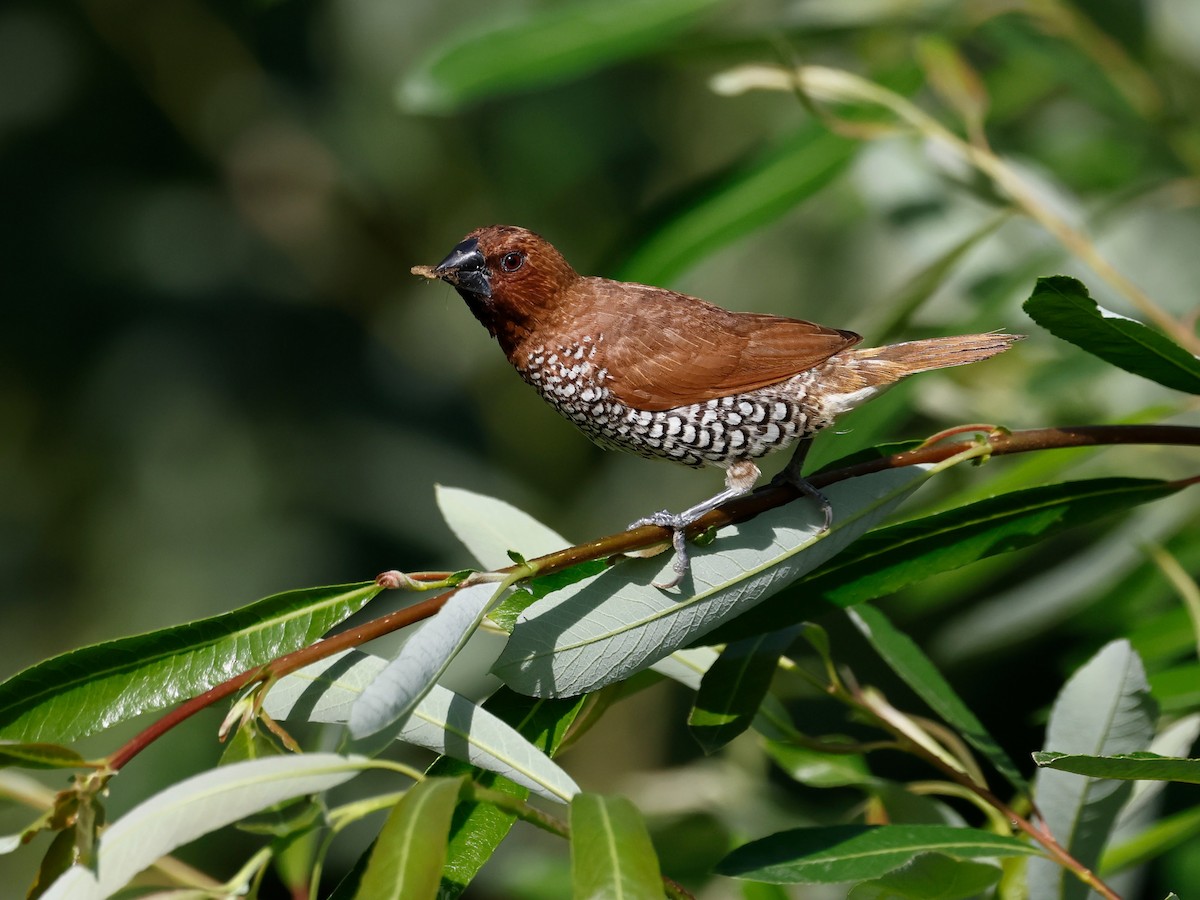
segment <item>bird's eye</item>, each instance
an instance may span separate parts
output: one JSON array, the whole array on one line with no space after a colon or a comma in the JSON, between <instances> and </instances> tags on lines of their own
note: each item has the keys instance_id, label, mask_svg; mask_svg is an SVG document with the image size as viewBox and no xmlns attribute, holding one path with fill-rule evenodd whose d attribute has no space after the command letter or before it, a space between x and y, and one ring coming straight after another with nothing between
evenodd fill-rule
<instances>
[{"instance_id":1,"label":"bird's eye","mask_svg":"<svg viewBox=\"0 0 1200 900\"><path fill-rule=\"evenodd\" d=\"M501 260L501 267L504 272L511 273L516 271L521 268L525 260L525 254L520 252L515 251L505 254Z\"/></svg>"}]
</instances>

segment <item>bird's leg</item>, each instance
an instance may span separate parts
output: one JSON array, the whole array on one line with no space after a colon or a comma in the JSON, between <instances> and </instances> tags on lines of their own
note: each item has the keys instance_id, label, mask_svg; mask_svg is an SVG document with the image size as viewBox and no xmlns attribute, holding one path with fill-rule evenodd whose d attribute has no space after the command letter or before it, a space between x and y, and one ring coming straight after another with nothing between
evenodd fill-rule
<instances>
[{"instance_id":1,"label":"bird's leg","mask_svg":"<svg viewBox=\"0 0 1200 900\"><path fill-rule=\"evenodd\" d=\"M787 483L793 485L802 493L810 497L818 503L824 513L824 521L823 530L827 531L831 528L833 521L833 509L831 503L825 494L806 480L801 473L805 458L812 444L812 437L805 437L800 440L787 466L773 479L771 483Z\"/></svg>"},{"instance_id":2,"label":"bird's leg","mask_svg":"<svg viewBox=\"0 0 1200 900\"><path fill-rule=\"evenodd\" d=\"M686 528L705 514L728 501L744 495L751 490L761 474L757 466L749 460L743 459L732 463L726 471L726 488L712 497L677 514L664 510L633 522L627 527L631 529L646 525L655 525L672 529L672 545L676 555L673 564L674 577L666 583L654 583L655 587L666 590L677 586L686 575L689 567L689 556L686 544Z\"/></svg>"}]
</instances>

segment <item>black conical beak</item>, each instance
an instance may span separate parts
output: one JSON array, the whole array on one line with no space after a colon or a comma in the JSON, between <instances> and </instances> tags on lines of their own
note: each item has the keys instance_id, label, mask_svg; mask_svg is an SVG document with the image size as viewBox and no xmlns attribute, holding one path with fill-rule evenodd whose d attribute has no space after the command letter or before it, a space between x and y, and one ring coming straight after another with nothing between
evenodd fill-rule
<instances>
[{"instance_id":1,"label":"black conical beak","mask_svg":"<svg viewBox=\"0 0 1200 900\"><path fill-rule=\"evenodd\" d=\"M491 288L484 255L479 248L476 238L468 238L457 245L451 252L434 270L434 274L462 291L487 298L491 298Z\"/></svg>"}]
</instances>

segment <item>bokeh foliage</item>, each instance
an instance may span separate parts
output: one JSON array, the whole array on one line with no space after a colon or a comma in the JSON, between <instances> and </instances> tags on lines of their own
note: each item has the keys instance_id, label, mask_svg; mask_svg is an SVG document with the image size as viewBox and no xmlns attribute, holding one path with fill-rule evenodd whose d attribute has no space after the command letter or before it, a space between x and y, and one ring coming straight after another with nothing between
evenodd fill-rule
<instances>
[{"instance_id":1,"label":"bokeh foliage","mask_svg":"<svg viewBox=\"0 0 1200 900\"><path fill-rule=\"evenodd\" d=\"M1093 248L1176 318L1194 314L1200 271L1200 20L1190 0L986 3L697 2L538 3L89 1L15 4L0 12L0 150L6 213L0 365L0 467L5 675L52 654L105 638L218 613L290 587L356 581L383 569L458 568L465 561L434 507L433 483L457 484L511 500L575 539L610 532L651 509L683 506L715 487L716 477L600 453L526 390L450 289L415 282L407 267L436 261L469 228L499 220L547 234L582 271L654 280L736 308L790 314L863 331L868 340L1001 327L1035 336L983 368L915 379L850 419L818 447L818 463L879 440L916 437L961 421L994 421L1014 428L1083 422L1196 421L1184 396L1109 367L1037 329L1021 310L1037 276L1062 272L1084 278L1101 306L1138 317L1126 298L975 171L863 108L840 109L837 135L807 97L784 91L718 96L709 79L741 63L819 64L848 69L909 99L966 139L980 137L1033 188L1036 201L1087 235ZM1041 743L1039 716L1067 674L1114 636L1133 640L1165 710L1195 710L1199 668L1186 612L1152 549L1194 574L1200 567L1200 519L1186 494L905 590L889 604L1016 759ZM1019 486L1106 475L1190 476L1195 453L1157 448L1041 454L951 476L927 507ZM652 797L626 782L627 769L689 763L695 752L678 733L631 730L620 765L603 748L586 763L596 784L617 785L653 815ZM661 806L656 842L720 841L743 826ZM1184 847L1160 860L1146 896L1200 885L1198 858ZM0 895L23 888L28 875L7 857L0 864ZM726 787L738 771L735 759L702 776ZM143 791L170 779L165 752ZM517 864L497 872L495 885L518 884Z\"/></svg>"}]
</instances>

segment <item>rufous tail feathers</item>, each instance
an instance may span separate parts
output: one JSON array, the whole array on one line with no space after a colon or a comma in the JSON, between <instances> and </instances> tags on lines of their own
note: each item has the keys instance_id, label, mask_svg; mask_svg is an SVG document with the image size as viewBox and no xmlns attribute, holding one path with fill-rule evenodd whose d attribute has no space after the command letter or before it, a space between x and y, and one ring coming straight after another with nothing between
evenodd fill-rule
<instances>
[{"instance_id":1,"label":"rufous tail feathers","mask_svg":"<svg viewBox=\"0 0 1200 900\"><path fill-rule=\"evenodd\" d=\"M856 362L866 363L876 375L886 372L892 380L898 380L912 374L935 369L963 365L983 360L1002 352L1025 336L999 333L988 333L935 338L887 345L882 347L848 350L841 355L852 356Z\"/></svg>"}]
</instances>

